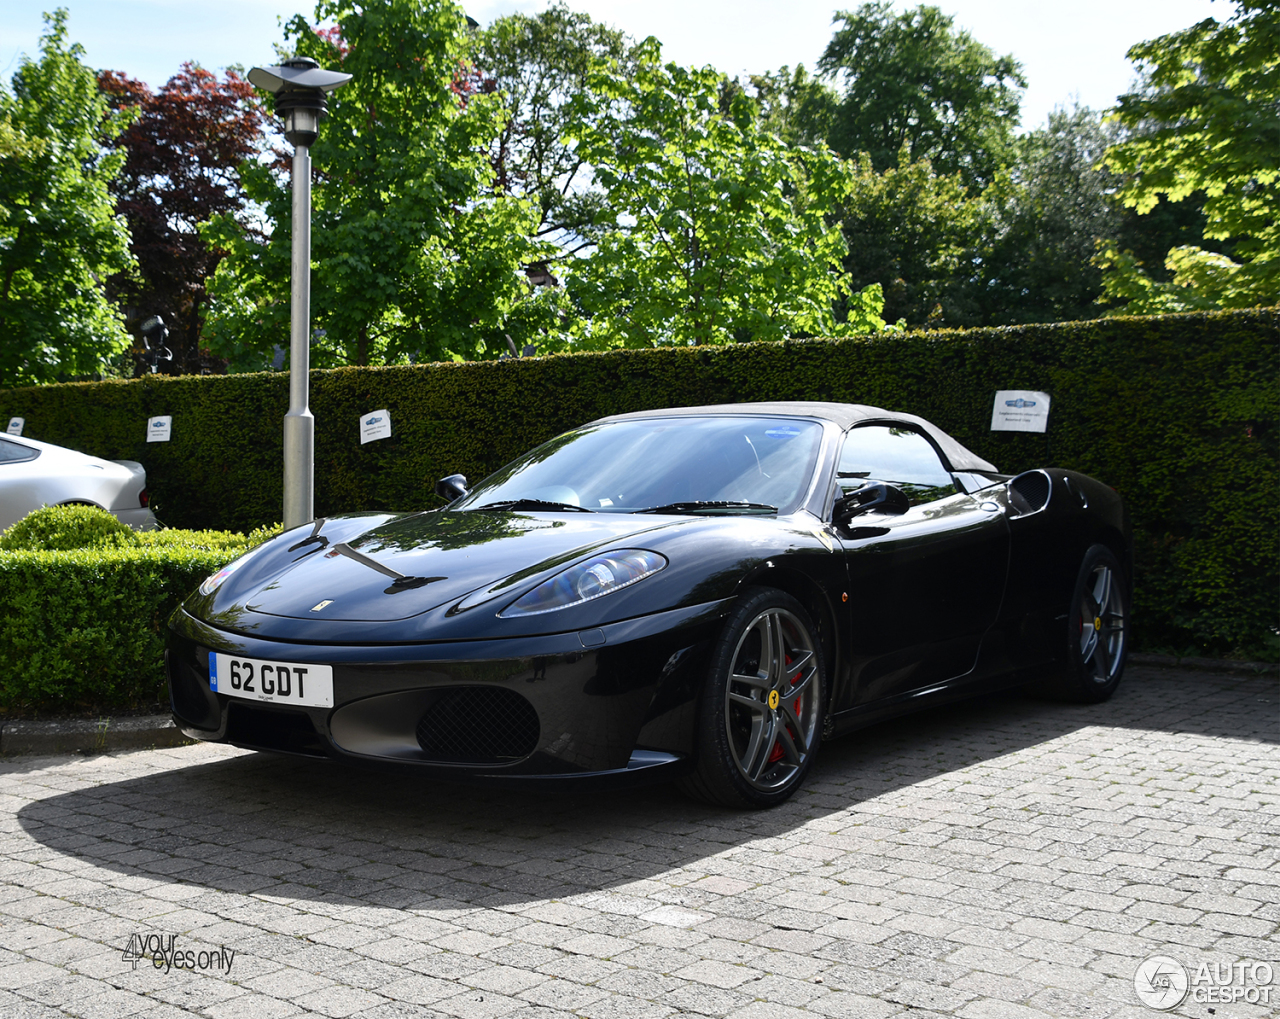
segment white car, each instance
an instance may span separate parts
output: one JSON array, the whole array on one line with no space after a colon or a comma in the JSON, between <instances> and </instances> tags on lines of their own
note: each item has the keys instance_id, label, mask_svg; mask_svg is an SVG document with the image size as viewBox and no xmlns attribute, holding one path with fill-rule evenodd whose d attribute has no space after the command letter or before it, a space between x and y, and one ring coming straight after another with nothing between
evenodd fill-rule
<instances>
[{"instance_id":1,"label":"white car","mask_svg":"<svg viewBox=\"0 0 1280 1019\"><path fill-rule=\"evenodd\" d=\"M97 506L108 511L136 531L156 528L156 520L148 505L145 470L138 462L104 460L55 445L12 435L0 435L0 531L8 528L34 510L47 505L84 504Z\"/></svg>"}]
</instances>

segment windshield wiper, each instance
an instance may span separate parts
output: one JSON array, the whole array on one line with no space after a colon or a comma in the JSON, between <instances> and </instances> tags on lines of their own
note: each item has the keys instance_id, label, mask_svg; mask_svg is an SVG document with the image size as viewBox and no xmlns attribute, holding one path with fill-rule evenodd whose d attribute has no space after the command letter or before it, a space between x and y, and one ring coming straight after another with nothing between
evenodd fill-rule
<instances>
[{"instance_id":1,"label":"windshield wiper","mask_svg":"<svg viewBox=\"0 0 1280 1019\"><path fill-rule=\"evenodd\" d=\"M383 575L393 579L393 584L383 593L391 594L420 587L435 582L447 579L446 577L414 577L405 575L355 550L347 543L341 542L334 545L329 555L340 554Z\"/></svg>"},{"instance_id":2,"label":"windshield wiper","mask_svg":"<svg viewBox=\"0 0 1280 1019\"><path fill-rule=\"evenodd\" d=\"M319 533L326 522L326 518L317 518L314 522L313 530L309 536L289 547L287 551L292 552L311 544L317 544L317 548L310 551L315 551L328 547L329 539Z\"/></svg>"},{"instance_id":3,"label":"windshield wiper","mask_svg":"<svg viewBox=\"0 0 1280 1019\"><path fill-rule=\"evenodd\" d=\"M694 514L707 511L729 510L764 514L777 512L777 507L771 505L738 501L685 501L633 511L639 513L670 514Z\"/></svg>"},{"instance_id":4,"label":"windshield wiper","mask_svg":"<svg viewBox=\"0 0 1280 1019\"><path fill-rule=\"evenodd\" d=\"M571 504L530 498L512 500L489 503L474 508L480 510L504 510L527 509L534 510L538 509L567 510L581 512L597 512L589 508Z\"/></svg>"}]
</instances>

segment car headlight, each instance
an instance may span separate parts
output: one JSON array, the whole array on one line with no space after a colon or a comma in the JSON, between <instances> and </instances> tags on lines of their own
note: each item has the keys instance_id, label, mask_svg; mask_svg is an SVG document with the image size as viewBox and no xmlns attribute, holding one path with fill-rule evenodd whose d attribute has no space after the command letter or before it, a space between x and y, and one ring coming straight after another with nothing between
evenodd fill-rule
<instances>
[{"instance_id":1,"label":"car headlight","mask_svg":"<svg viewBox=\"0 0 1280 1019\"><path fill-rule=\"evenodd\" d=\"M199 593L206 596L213 594L228 577L242 566L249 559L246 554L229 563L221 569L204 580L199 588Z\"/></svg>"},{"instance_id":2,"label":"car headlight","mask_svg":"<svg viewBox=\"0 0 1280 1019\"><path fill-rule=\"evenodd\" d=\"M661 570L667 565L667 559L658 553L645 550L622 549L595 556L547 580L498 613L502 617L525 616L553 611L575 606L632 585Z\"/></svg>"}]
</instances>

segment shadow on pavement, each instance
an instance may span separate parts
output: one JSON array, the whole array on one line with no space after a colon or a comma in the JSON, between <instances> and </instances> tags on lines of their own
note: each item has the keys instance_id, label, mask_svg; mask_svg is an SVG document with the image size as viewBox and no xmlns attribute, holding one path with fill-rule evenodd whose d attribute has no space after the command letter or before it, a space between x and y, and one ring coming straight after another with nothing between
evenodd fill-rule
<instances>
[{"instance_id":1,"label":"shadow on pavement","mask_svg":"<svg viewBox=\"0 0 1280 1019\"><path fill-rule=\"evenodd\" d=\"M184 768L171 756L114 759L142 775L36 799L20 809L17 817L27 835L49 849L126 875L196 885L213 891L409 909L471 909L600 892L700 861L753 841L788 836L818 819L865 810L869 800L1089 728L1112 733L1116 743L1141 738L1141 730L1229 740L1278 742L1275 681L1135 667L1111 703L1089 706L1060 705L1016 694L993 696L876 726L826 745L806 786L791 802L770 811L738 813L689 802L668 785L629 791L554 795L435 784L414 773L373 772L264 754L243 754ZM0 770L17 781L35 762Z\"/></svg>"}]
</instances>

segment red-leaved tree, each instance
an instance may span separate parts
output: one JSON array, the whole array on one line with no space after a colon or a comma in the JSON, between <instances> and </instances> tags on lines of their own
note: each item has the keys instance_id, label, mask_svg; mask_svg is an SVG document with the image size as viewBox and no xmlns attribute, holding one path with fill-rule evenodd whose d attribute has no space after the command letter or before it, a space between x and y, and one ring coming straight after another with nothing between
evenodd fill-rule
<instances>
[{"instance_id":1,"label":"red-leaved tree","mask_svg":"<svg viewBox=\"0 0 1280 1019\"><path fill-rule=\"evenodd\" d=\"M225 363L200 350L207 281L223 255L203 242L197 226L216 214L240 214L246 205L236 167L258 151L264 119L250 83L231 70L223 78L188 61L156 94L144 83L116 71L101 71L98 84L114 108L137 107L140 116L113 143L127 153L124 168L112 185L117 212L127 220L138 265L137 275L113 277L109 289L136 335L138 323L151 315L162 314L168 327L173 361L159 365L161 371L175 374L222 370Z\"/></svg>"}]
</instances>

